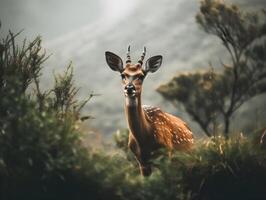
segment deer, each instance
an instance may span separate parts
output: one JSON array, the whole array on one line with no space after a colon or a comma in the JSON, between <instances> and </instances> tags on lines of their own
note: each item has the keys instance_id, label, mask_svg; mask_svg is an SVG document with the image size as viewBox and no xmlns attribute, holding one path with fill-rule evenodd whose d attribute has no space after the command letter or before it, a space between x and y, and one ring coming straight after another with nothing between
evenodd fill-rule
<instances>
[{"instance_id":1,"label":"deer","mask_svg":"<svg viewBox=\"0 0 266 200\"><path fill-rule=\"evenodd\" d=\"M185 122L179 118L163 111L158 107L143 105L141 101L142 87L144 80L148 73L155 73L161 66L163 57L159 55L151 57L147 60L144 67L142 67L146 52L146 48L145 46L141 56L136 64L131 63L130 50L130 46L128 46L126 57L125 67L121 58L117 55L109 51L105 52L106 61L109 67L114 71L119 72L121 76L125 99L125 113L129 131L128 142L128 146L135 156L139 166L140 172L142 176L149 176L152 172L151 164L150 161L153 153L160 148L166 148L170 153L174 150L186 151L192 148L193 142L193 135L191 130Z\"/></svg>"}]
</instances>

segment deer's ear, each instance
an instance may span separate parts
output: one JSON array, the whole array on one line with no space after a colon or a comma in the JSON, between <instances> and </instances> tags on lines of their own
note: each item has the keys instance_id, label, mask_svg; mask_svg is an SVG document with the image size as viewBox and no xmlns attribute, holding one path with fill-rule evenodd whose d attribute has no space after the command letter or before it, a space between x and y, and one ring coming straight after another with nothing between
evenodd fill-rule
<instances>
[{"instance_id":1,"label":"deer's ear","mask_svg":"<svg viewBox=\"0 0 266 200\"><path fill-rule=\"evenodd\" d=\"M162 63L162 56L160 55L156 55L158 56L154 56L150 58L146 61L145 67L145 71L148 72L152 72L152 73L158 70L160 67Z\"/></svg>"},{"instance_id":2,"label":"deer's ear","mask_svg":"<svg viewBox=\"0 0 266 200\"><path fill-rule=\"evenodd\" d=\"M121 58L115 54L111 52L107 51L108 52L105 52L106 61L110 68L115 71L122 72L123 70L123 62Z\"/></svg>"}]
</instances>

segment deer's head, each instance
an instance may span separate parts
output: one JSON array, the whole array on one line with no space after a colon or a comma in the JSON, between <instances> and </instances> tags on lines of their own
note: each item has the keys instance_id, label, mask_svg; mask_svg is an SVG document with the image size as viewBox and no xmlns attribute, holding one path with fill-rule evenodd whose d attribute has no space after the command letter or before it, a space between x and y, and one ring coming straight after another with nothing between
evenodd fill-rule
<instances>
[{"instance_id":1,"label":"deer's head","mask_svg":"<svg viewBox=\"0 0 266 200\"><path fill-rule=\"evenodd\" d=\"M145 66L146 67L142 67L146 52L146 48L144 46L144 50L143 53L140 58L136 64L131 63L130 50L130 46L128 47L127 58L124 66L121 58L115 54L109 51L105 52L106 59L107 63L111 69L120 73L124 90L124 93L126 97L134 98L140 96L142 90L142 86L144 79L149 71L152 73L158 70L160 67L162 63L162 56L160 55L155 56L151 57L146 61Z\"/></svg>"}]
</instances>

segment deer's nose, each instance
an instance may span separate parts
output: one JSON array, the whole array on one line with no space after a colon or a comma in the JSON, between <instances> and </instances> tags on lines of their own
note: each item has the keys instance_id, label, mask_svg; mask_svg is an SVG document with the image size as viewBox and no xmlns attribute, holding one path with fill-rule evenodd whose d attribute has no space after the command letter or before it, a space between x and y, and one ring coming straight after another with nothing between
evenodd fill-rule
<instances>
[{"instance_id":1,"label":"deer's nose","mask_svg":"<svg viewBox=\"0 0 266 200\"><path fill-rule=\"evenodd\" d=\"M134 93L135 89L135 86L131 83L129 83L129 84L125 86L125 91L126 89L127 93L131 94Z\"/></svg>"}]
</instances>

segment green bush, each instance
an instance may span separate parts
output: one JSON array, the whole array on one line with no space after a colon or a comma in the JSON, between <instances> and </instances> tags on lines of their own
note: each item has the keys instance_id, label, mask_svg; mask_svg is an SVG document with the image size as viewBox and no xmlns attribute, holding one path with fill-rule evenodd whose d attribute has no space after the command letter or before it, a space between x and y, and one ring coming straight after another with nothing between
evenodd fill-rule
<instances>
[{"instance_id":1,"label":"green bush","mask_svg":"<svg viewBox=\"0 0 266 200\"><path fill-rule=\"evenodd\" d=\"M127 149L128 131L124 130L118 131L114 137L117 146L124 154L119 151L112 153L101 151L94 152L82 147L82 134L79 130L79 123L90 116L81 116L79 112L93 95L83 101L79 102L75 98L78 91L74 86L72 69L70 65L63 75L56 75L54 88L43 92L39 88L39 79L42 64L46 58L42 51L40 37L28 44L24 43L21 48L15 44L15 36L10 34L7 38L1 41L0 46L0 144L0 199L6 200L19 199L43 199L48 200L57 199L134 200L155 200L229 199L265 199L264 185L266 181L265 130L261 130L256 133L255 139L245 138L241 136L227 140L220 137L200 141L191 152L184 153L174 152L171 158L166 157L164 152L152 161L154 165L153 173L149 178L140 177L138 167L132 153Z\"/></svg>"},{"instance_id":2,"label":"green bush","mask_svg":"<svg viewBox=\"0 0 266 200\"><path fill-rule=\"evenodd\" d=\"M249 139L240 136L237 138L226 141L224 138L211 138L213 139L203 141L192 153L189 157L190 161L185 164L182 169L183 176L182 180L184 189L192 191L192 199L264 199L266 195L264 191L264 184L266 180L266 159L265 152L253 145L252 144Z\"/></svg>"},{"instance_id":3,"label":"green bush","mask_svg":"<svg viewBox=\"0 0 266 200\"><path fill-rule=\"evenodd\" d=\"M0 141L0 199L37 198L52 198L56 199L57 194L68 197L72 190L68 191L66 186L71 183L71 178L76 171L78 169L87 162L87 150L81 146L81 134L78 129L78 122L87 118L79 115L82 108L92 96L81 102L76 101L77 90L73 84L73 73L70 65L63 75L55 75L55 84L53 89L42 92L39 86L39 78L41 74L42 64L47 58L43 52L41 45L41 41L39 37L28 44L25 39L21 46L17 45L15 40L17 36L11 33L0 42Z\"/></svg>"},{"instance_id":4,"label":"green bush","mask_svg":"<svg viewBox=\"0 0 266 200\"><path fill-rule=\"evenodd\" d=\"M130 181L126 179L124 184L120 186L122 199L176 199L180 200L187 199L266 199L266 194L264 191L264 184L266 180L266 165L265 142L260 138L264 137L263 130L257 132L255 138L247 138L239 135L227 140L222 137L214 137L198 141L194 148L190 153L174 152L170 159L163 153L153 160L154 172L150 177L141 179L136 175L131 177ZM122 131L114 137L122 149L126 149L125 154L129 153L127 149L121 144L125 144L123 138L126 138L126 131ZM129 170L138 170L137 166L133 165ZM137 162L128 157L126 158L132 162ZM127 173L132 175L132 171ZM132 190L137 192L132 194Z\"/></svg>"}]
</instances>

